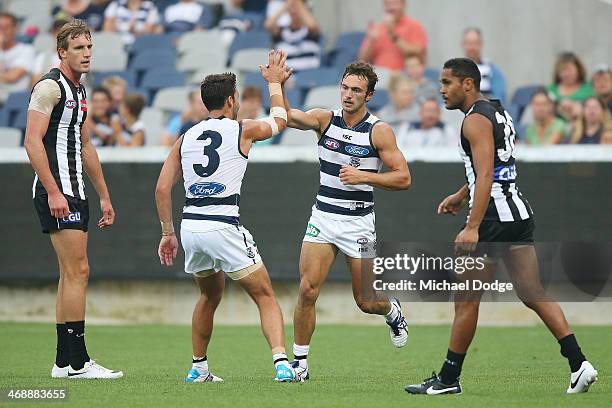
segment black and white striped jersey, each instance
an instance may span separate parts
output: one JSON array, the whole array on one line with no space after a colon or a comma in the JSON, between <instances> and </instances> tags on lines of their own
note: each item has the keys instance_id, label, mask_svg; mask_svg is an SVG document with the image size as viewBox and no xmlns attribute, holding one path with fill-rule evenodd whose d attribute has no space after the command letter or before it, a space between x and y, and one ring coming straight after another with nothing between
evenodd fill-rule
<instances>
[{"instance_id":1,"label":"black and white striped jersey","mask_svg":"<svg viewBox=\"0 0 612 408\"><path fill-rule=\"evenodd\" d=\"M373 127L380 120L375 116L369 113L352 129L345 124L341 109L333 112L332 120L320 139L318 144L320 168L320 186L316 201L316 208L322 211L341 215L358 216L363 216L373 212L374 206L373 186L367 185L344 185L340 180L339 175L342 165L349 165L368 172L379 172L382 167L382 162L372 143L371 135Z\"/></svg>"},{"instance_id":2,"label":"black and white striped jersey","mask_svg":"<svg viewBox=\"0 0 612 408\"><path fill-rule=\"evenodd\" d=\"M84 200L86 199L85 188L83 180L83 166L81 152L81 131L87 116L86 91L81 83L78 88L58 69L54 68L40 80L53 80L58 84L61 94L60 99L53 109L51 114L47 131L43 139L43 143L51 172L61 192L66 195ZM46 191L36 174L33 185L33 196L46 195Z\"/></svg>"},{"instance_id":3,"label":"black and white striped jersey","mask_svg":"<svg viewBox=\"0 0 612 408\"><path fill-rule=\"evenodd\" d=\"M466 118L473 114L481 114L491 121L493 127L494 149L494 178L488 207L485 214L484 220L507 222L517 221L529 219L534 213L527 201L518 190L516 185L517 173L514 154L514 145L516 134L512 119L508 112L503 108L499 100L478 100L467 113ZM467 182L470 196L469 206L472 207L475 189L476 174L470 144L464 135L462 126L460 142L460 152L465 166Z\"/></svg>"}]
</instances>

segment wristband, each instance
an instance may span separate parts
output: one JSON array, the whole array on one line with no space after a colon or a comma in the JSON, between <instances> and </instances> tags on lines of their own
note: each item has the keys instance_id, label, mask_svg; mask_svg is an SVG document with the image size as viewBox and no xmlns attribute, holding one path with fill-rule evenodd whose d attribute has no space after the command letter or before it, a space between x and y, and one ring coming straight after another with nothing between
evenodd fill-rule
<instances>
[{"instance_id":1,"label":"wristband","mask_svg":"<svg viewBox=\"0 0 612 408\"><path fill-rule=\"evenodd\" d=\"M275 96L275 95L282 96L282 89L281 84L277 83L269 83L268 86L270 97Z\"/></svg>"},{"instance_id":2,"label":"wristband","mask_svg":"<svg viewBox=\"0 0 612 408\"><path fill-rule=\"evenodd\" d=\"M174 235L175 233L173 223L172 221L165 222L160 220L161 227L162 231L162 236L167 236Z\"/></svg>"}]
</instances>

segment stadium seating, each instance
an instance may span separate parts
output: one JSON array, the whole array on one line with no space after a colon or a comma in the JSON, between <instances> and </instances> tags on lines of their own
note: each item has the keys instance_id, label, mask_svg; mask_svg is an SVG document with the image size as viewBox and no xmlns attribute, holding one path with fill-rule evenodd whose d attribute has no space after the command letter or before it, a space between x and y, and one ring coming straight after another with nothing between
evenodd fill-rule
<instances>
[{"instance_id":1,"label":"stadium seating","mask_svg":"<svg viewBox=\"0 0 612 408\"><path fill-rule=\"evenodd\" d=\"M426 68L425 71L425 77L429 80L435 83L439 83L440 76L440 72L438 69L434 68Z\"/></svg>"},{"instance_id":2,"label":"stadium seating","mask_svg":"<svg viewBox=\"0 0 612 408\"><path fill-rule=\"evenodd\" d=\"M177 63L177 68L181 71L192 73L204 69L213 70L221 72L226 70L227 52L224 48L218 47L201 47L198 49L194 49L179 56Z\"/></svg>"},{"instance_id":3,"label":"stadium seating","mask_svg":"<svg viewBox=\"0 0 612 408\"><path fill-rule=\"evenodd\" d=\"M0 127L0 147L19 147L21 143L22 137L22 133L19 129L7 127Z\"/></svg>"},{"instance_id":4,"label":"stadium seating","mask_svg":"<svg viewBox=\"0 0 612 408\"><path fill-rule=\"evenodd\" d=\"M305 131L291 128L287 128L282 134L279 144L285 146L311 146L315 146L317 142L317 134L313 131Z\"/></svg>"},{"instance_id":5,"label":"stadium seating","mask_svg":"<svg viewBox=\"0 0 612 408\"><path fill-rule=\"evenodd\" d=\"M33 46L37 53L44 52L48 52L56 49L56 39L49 34L45 33L38 34L33 42Z\"/></svg>"},{"instance_id":6,"label":"stadium seating","mask_svg":"<svg viewBox=\"0 0 612 408\"><path fill-rule=\"evenodd\" d=\"M146 71L139 86L147 91L149 95L149 100L152 100L156 92L162 88L183 86L186 81L186 76L184 73L177 70L173 67L158 67Z\"/></svg>"},{"instance_id":7,"label":"stadium seating","mask_svg":"<svg viewBox=\"0 0 612 408\"><path fill-rule=\"evenodd\" d=\"M124 43L122 38L120 34L113 32L93 32L92 35L92 41L94 45L96 54L99 52L107 51L110 52L123 52L124 48Z\"/></svg>"},{"instance_id":8,"label":"stadium seating","mask_svg":"<svg viewBox=\"0 0 612 408\"><path fill-rule=\"evenodd\" d=\"M266 31L262 30L253 30L243 33L239 33L235 36L229 49L228 55L229 59L228 64L230 66L231 60L236 52L243 49L256 48L270 48L272 43L270 34Z\"/></svg>"},{"instance_id":9,"label":"stadium seating","mask_svg":"<svg viewBox=\"0 0 612 408\"><path fill-rule=\"evenodd\" d=\"M176 47L179 54L184 54L190 52L198 51L204 53L211 51L223 50L227 53L226 47L223 46L223 38L221 34L218 30L210 30L206 31L196 31L185 33L177 39Z\"/></svg>"},{"instance_id":10,"label":"stadium seating","mask_svg":"<svg viewBox=\"0 0 612 408\"><path fill-rule=\"evenodd\" d=\"M380 89L375 91L374 96L368 104L368 109L375 112L381 109L388 104L390 99L388 91L384 89Z\"/></svg>"},{"instance_id":11,"label":"stadium seating","mask_svg":"<svg viewBox=\"0 0 612 408\"><path fill-rule=\"evenodd\" d=\"M161 137L163 132L165 116L163 112L155 108L147 107L141 112L140 120L144 123L145 129L145 146L156 146L160 145Z\"/></svg>"},{"instance_id":12,"label":"stadium seating","mask_svg":"<svg viewBox=\"0 0 612 408\"><path fill-rule=\"evenodd\" d=\"M342 74L341 70L335 67L324 67L315 69L301 71L295 74L295 78L297 83L297 87L303 90L307 90L316 87L338 85Z\"/></svg>"},{"instance_id":13,"label":"stadium seating","mask_svg":"<svg viewBox=\"0 0 612 408\"><path fill-rule=\"evenodd\" d=\"M239 50L235 53L232 59L230 70L233 72L240 72L244 73L249 72L259 72L259 65L263 65L267 64L268 58L269 48L251 48Z\"/></svg>"},{"instance_id":14,"label":"stadium seating","mask_svg":"<svg viewBox=\"0 0 612 408\"><path fill-rule=\"evenodd\" d=\"M189 94L192 88L188 87L168 87L170 88L165 88L158 91L153 100L152 107L164 112L180 112L187 103Z\"/></svg>"},{"instance_id":15,"label":"stadium seating","mask_svg":"<svg viewBox=\"0 0 612 408\"><path fill-rule=\"evenodd\" d=\"M27 111L28 102L30 97L30 91L23 91L21 92L15 92L10 94L5 102L4 109L6 116L6 125L10 127L17 127L17 119L20 113Z\"/></svg>"},{"instance_id":16,"label":"stadium seating","mask_svg":"<svg viewBox=\"0 0 612 408\"><path fill-rule=\"evenodd\" d=\"M532 96L534 92L543 87L540 85L525 85L517 88L513 95L511 100L511 104L516 106L518 110L518 115L515 119L515 122L519 122L522 114L526 106L529 105Z\"/></svg>"},{"instance_id":17,"label":"stadium seating","mask_svg":"<svg viewBox=\"0 0 612 408\"><path fill-rule=\"evenodd\" d=\"M22 18L26 18L30 16L35 16L50 15L51 9L50 7L51 5L49 1L31 0L20 0L16 1L10 1L7 7L7 11L13 14L18 17Z\"/></svg>"},{"instance_id":18,"label":"stadium seating","mask_svg":"<svg viewBox=\"0 0 612 408\"><path fill-rule=\"evenodd\" d=\"M95 56L92 60L92 70L99 72L114 71L118 71L123 70L127 68L128 57L127 54L120 49L118 50L106 50L96 50Z\"/></svg>"},{"instance_id":19,"label":"stadium seating","mask_svg":"<svg viewBox=\"0 0 612 408\"><path fill-rule=\"evenodd\" d=\"M365 32L357 31L355 32L349 32L341 33L337 38L334 45L330 51L327 57L329 65L342 68L357 59L360 46L365 36Z\"/></svg>"},{"instance_id":20,"label":"stadium seating","mask_svg":"<svg viewBox=\"0 0 612 408\"><path fill-rule=\"evenodd\" d=\"M136 54L148 49L158 50L161 49L174 49L178 36L177 34L170 33L168 34L154 34L138 36L130 48L130 54Z\"/></svg>"},{"instance_id":21,"label":"stadium seating","mask_svg":"<svg viewBox=\"0 0 612 408\"><path fill-rule=\"evenodd\" d=\"M334 85L332 86L324 86L311 89L306 96L304 104L304 109L307 110L314 108L333 109L339 108L340 100L340 89L338 85Z\"/></svg>"},{"instance_id":22,"label":"stadium seating","mask_svg":"<svg viewBox=\"0 0 612 408\"><path fill-rule=\"evenodd\" d=\"M160 67L176 67L176 54L173 49L165 48L161 48L159 49L146 49L137 53L130 62L129 67L133 70L140 74L148 69Z\"/></svg>"},{"instance_id":23,"label":"stadium seating","mask_svg":"<svg viewBox=\"0 0 612 408\"><path fill-rule=\"evenodd\" d=\"M108 77L113 76L118 76L124 79L129 87L135 87L137 84L137 75L135 71L129 70L125 70L121 71L94 72L94 78L92 83L93 87L101 86L102 82Z\"/></svg>"}]
</instances>

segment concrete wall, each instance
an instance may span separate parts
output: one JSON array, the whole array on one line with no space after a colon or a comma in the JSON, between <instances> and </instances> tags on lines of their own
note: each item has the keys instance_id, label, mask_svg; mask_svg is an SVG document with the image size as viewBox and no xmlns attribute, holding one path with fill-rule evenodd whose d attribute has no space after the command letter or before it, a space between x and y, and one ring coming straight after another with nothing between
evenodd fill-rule
<instances>
[{"instance_id":1,"label":"concrete wall","mask_svg":"<svg viewBox=\"0 0 612 408\"><path fill-rule=\"evenodd\" d=\"M460 47L461 33L466 26L477 26L483 30L485 45L485 55L500 66L506 74L510 92L517 86L534 83L548 84L552 77L552 69L556 55L566 49L580 54L590 71L598 62L612 63L612 48L609 41L612 36L612 3L599 0L416 0L407 0L409 14L422 22L430 38L428 66L439 67L446 59L463 54ZM365 30L369 21L380 21L383 14L382 0L312 0L315 14L329 40L333 40L339 32Z\"/></svg>"}]
</instances>

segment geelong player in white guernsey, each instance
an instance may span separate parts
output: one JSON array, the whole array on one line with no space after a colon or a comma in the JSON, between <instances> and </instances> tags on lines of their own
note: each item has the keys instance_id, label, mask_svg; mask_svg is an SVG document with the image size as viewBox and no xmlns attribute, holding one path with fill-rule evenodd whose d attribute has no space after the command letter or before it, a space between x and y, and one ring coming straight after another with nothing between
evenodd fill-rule
<instances>
[{"instance_id":1,"label":"geelong player in white guernsey","mask_svg":"<svg viewBox=\"0 0 612 408\"><path fill-rule=\"evenodd\" d=\"M560 344L562 355L567 358L571 369L570 384L566 393L586 392L591 384L597 380L598 373L586 359L559 305L547 295L540 283L537 255L533 245L533 213L528 203L518 191L516 184L517 176L514 155L515 132L512 119L498 100L487 100L480 92L481 75L475 62L466 58L457 58L446 61L441 74L441 91L447 110L459 109L466 115L461 128L460 152L464 161L467 183L440 203L437 213L455 215L469 203L469 215L465 226L456 237L455 242L457 254L471 253L478 256L489 255L483 271L462 271L463 280L468 276L489 280L493 277L498 259L502 258L519 296L525 305L537 313ZM459 379L466 354L476 330L482 291L466 291L455 295L455 314L448 351L439 374L435 373L420 384L409 385L405 389L408 393L432 395L463 393ZM501 361L512 356L500 356Z\"/></svg>"},{"instance_id":2,"label":"geelong player in white guernsey","mask_svg":"<svg viewBox=\"0 0 612 408\"><path fill-rule=\"evenodd\" d=\"M397 347L405 346L408 335L407 326L397 299L378 299L363 293L362 272L367 269L375 255L373 250L376 240L373 191L374 187L390 190L407 190L412 182L406 160L397 146L395 136L390 126L368 112L366 104L373 98L377 75L368 63L356 62L347 66L342 77L340 88L342 108L334 111L315 109L305 112L290 108L285 98L289 118L288 126L299 129L316 131L318 136L320 171L320 187L305 234L300 256L300 285L298 302L294 315L294 367L298 376L304 379L309 379L307 357L316 319L315 304L322 286L338 252L344 253L352 279L352 290L356 304L365 313L384 315L389 326L392 343ZM388 172L380 172L383 164L388 168Z\"/></svg>"},{"instance_id":3,"label":"geelong player in white guernsey","mask_svg":"<svg viewBox=\"0 0 612 408\"><path fill-rule=\"evenodd\" d=\"M268 66L259 68L269 85L271 100L271 115L267 119L238 122L239 94L236 88L236 77L231 73L207 76L201 86L202 101L210 113L209 118L192 127L176 142L163 166L156 188L157 208L162 227L162 236L159 246L159 255L162 265L172 265L178 246L172 220L171 190L182 175L186 197L181 226L181 239L185 254L185 271L193 275L201 291L201 296L194 310L192 328L193 356L192 366L186 378L187 383L223 381L208 370L207 348L212 334L214 313L221 299L224 287L224 272L232 279L237 281L256 303L260 313L263 332L270 346L276 371L275 381L292 381L296 378L285 353L283 318L268 275L252 236L241 224L239 217L240 190L248 159L248 154L253 142L270 138L286 128L287 115L284 107L281 85L292 75L286 64L286 53L278 51L270 51Z\"/></svg>"},{"instance_id":4,"label":"geelong player in white guernsey","mask_svg":"<svg viewBox=\"0 0 612 408\"><path fill-rule=\"evenodd\" d=\"M81 20L74 20L61 28L57 36L57 50L60 61L60 69L53 69L38 82L33 89L28 110L25 148L36 174L33 189L34 203L44 233L48 233L57 256L60 270L56 309L57 347L56 361L50 375L55 378L93 379L98 378L113 379L123 377L123 372L106 369L89 358L84 339L86 292L89 274L87 255L87 236L89 216L89 208L83 181L83 169L87 173L99 196L103 215L98 224L98 228L106 228L114 223L115 215L95 148L91 142L87 124L87 106L84 86L80 83L81 75L90 71L92 42L89 28Z\"/></svg>"}]
</instances>

